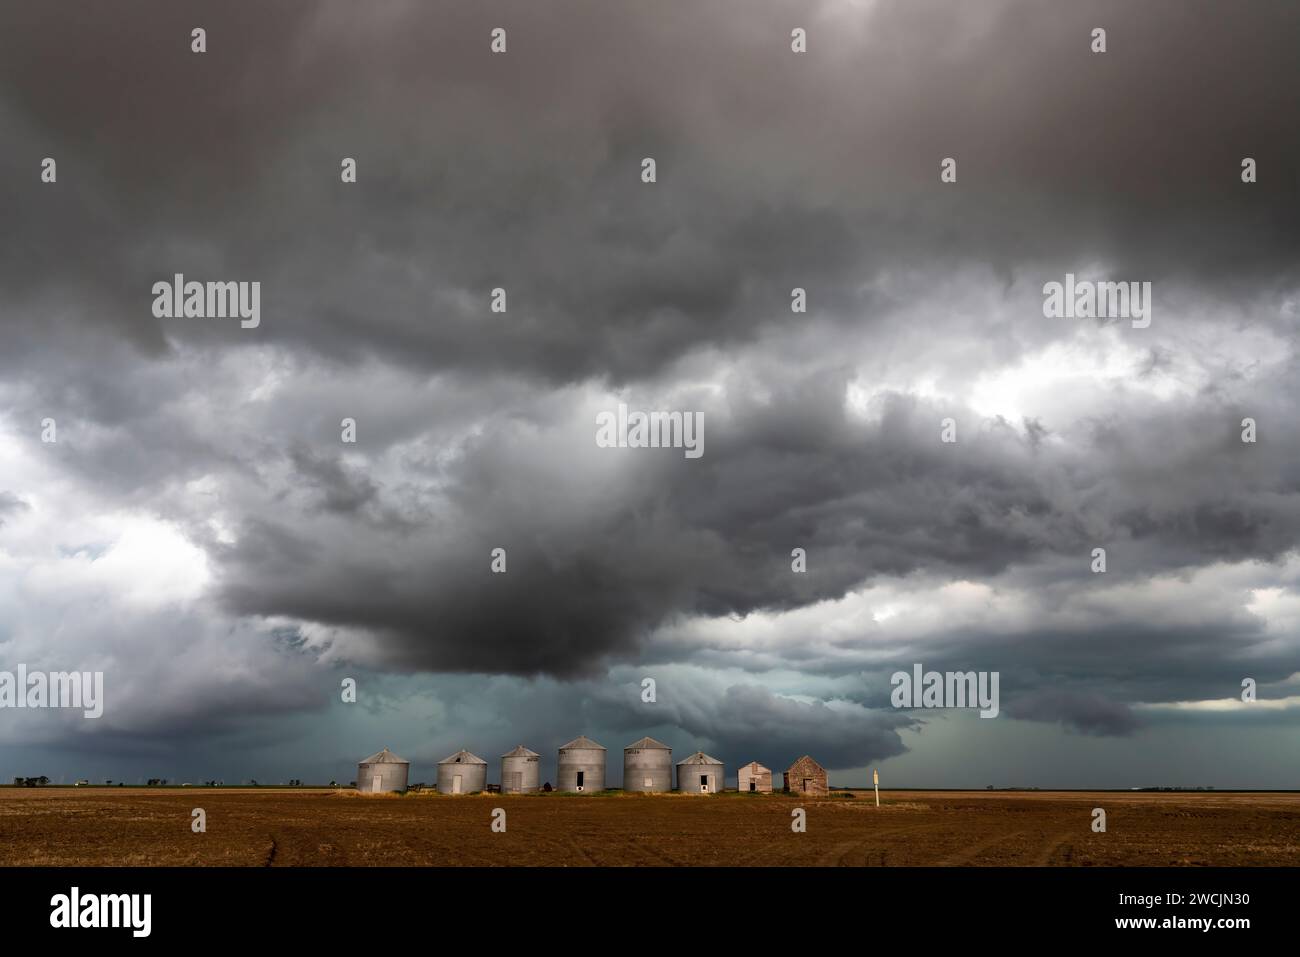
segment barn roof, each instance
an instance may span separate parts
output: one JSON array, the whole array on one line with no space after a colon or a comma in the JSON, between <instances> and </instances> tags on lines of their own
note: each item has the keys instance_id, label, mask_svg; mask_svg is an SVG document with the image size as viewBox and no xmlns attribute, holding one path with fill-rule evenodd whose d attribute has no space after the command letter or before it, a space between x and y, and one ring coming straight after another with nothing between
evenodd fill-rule
<instances>
[{"instance_id":1,"label":"barn roof","mask_svg":"<svg viewBox=\"0 0 1300 957\"><path fill-rule=\"evenodd\" d=\"M360 764L409 764L410 762L395 755L385 747L381 751L361 760Z\"/></svg>"},{"instance_id":2,"label":"barn roof","mask_svg":"<svg viewBox=\"0 0 1300 957\"><path fill-rule=\"evenodd\" d=\"M636 749L649 750L663 750L672 751L671 747L650 737L644 737L626 747L625 750L632 750Z\"/></svg>"},{"instance_id":3,"label":"barn roof","mask_svg":"<svg viewBox=\"0 0 1300 957\"><path fill-rule=\"evenodd\" d=\"M511 751L502 755L503 758L514 757L539 757L539 754L521 745Z\"/></svg>"},{"instance_id":4,"label":"barn roof","mask_svg":"<svg viewBox=\"0 0 1300 957\"><path fill-rule=\"evenodd\" d=\"M808 755L804 755L791 764L787 770L793 770L798 766L806 762L812 765L824 773L825 769L815 760Z\"/></svg>"},{"instance_id":5,"label":"barn roof","mask_svg":"<svg viewBox=\"0 0 1300 957\"><path fill-rule=\"evenodd\" d=\"M698 751L678 763L680 765L721 765L723 762L706 754L702 751Z\"/></svg>"},{"instance_id":6,"label":"barn roof","mask_svg":"<svg viewBox=\"0 0 1300 957\"><path fill-rule=\"evenodd\" d=\"M589 749L608 750L587 737L581 736L561 746L560 750L581 749Z\"/></svg>"},{"instance_id":7,"label":"barn roof","mask_svg":"<svg viewBox=\"0 0 1300 957\"><path fill-rule=\"evenodd\" d=\"M437 763L442 764L451 764L455 763L466 764L488 764L485 760L463 749Z\"/></svg>"},{"instance_id":8,"label":"barn roof","mask_svg":"<svg viewBox=\"0 0 1300 957\"><path fill-rule=\"evenodd\" d=\"M754 771L770 773L770 769L762 765L758 761L753 761L748 764L742 766L741 770L748 769Z\"/></svg>"}]
</instances>

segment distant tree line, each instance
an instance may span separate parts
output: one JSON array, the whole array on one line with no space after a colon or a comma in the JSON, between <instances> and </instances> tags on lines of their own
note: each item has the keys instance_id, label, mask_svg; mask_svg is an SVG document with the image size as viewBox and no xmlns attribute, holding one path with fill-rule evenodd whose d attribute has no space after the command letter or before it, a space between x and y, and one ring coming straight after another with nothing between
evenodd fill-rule
<instances>
[{"instance_id":1,"label":"distant tree line","mask_svg":"<svg viewBox=\"0 0 1300 957\"><path fill-rule=\"evenodd\" d=\"M50 784L50 778L44 775L27 777L23 776L16 776L12 778L13 787L42 787ZM150 778L145 781L145 786L152 787L163 787L169 785L171 779L163 778ZM225 780L210 779L201 782L201 786L212 787L225 787ZM127 786L127 782L110 779L105 779L104 786ZM302 779L288 779L287 786L292 787L306 787ZM248 784L254 787L261 786L256 779L249 779ZM78 779L77 785L86 785L90 783L88 779ZM330 787L337 786L335 781L331 780ZM355 782L349 782L349 786L355 787Z\"/></svg>"}]
</instances>

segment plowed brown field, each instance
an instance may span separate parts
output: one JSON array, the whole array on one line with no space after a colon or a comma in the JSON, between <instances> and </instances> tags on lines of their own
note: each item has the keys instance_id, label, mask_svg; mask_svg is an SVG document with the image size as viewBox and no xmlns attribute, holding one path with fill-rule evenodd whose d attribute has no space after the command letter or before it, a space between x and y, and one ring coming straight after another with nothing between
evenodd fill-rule
<instances>
[{"instance_id":1,"label":"plowed brown field","mask_svg":"<svg viewBox=\"0 0 1300 957\"><path fill-rule=\"evenodd\" d=\"M24 789L0 788L0 865L151 865L313 866L326 865L594 865L893 866L1300 865L1300 794L1005 792L882 792L882 807L865 791L852 798L806 799L782 795L502 796L366 796L323 790L130 789L126 788ZM791 810L806 809L807 833L791 832ZM207 833L191 832L193 808L206 810ZM507 833L491 831L492 809L506 810ZM1107 811L1107 832L1091 831L1094 807Z\"/></svg>"}]
</instances>

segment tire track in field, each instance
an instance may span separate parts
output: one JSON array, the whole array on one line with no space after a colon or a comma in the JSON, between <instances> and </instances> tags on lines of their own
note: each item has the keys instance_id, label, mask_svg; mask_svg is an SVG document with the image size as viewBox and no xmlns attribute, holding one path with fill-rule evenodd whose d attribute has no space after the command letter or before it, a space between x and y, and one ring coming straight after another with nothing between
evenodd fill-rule
<instances>
[{"instance_id":1,"label":"tire track in field","mask_svg":"<svg viewBox=\"0 0 1300 957\"><path fill-rule=\"evenodd\" d=\"M771 841L738 856L734 858L733 862L735 866L746 864L758 857L774 850L780 842L778 841Z\"/></svg>"},{"instance_id":2,"label":"tire track in field","mask_svg":"<svg viewBox=\"0 0 1300 957\"><path fill-rule=\"evenodd\" d=\"M834 846L821 855L813 866L825 867L834 866L843 866L848 852L863 843L857 840L845 841Z\"/></svg>"},{"instance_id":3,"label":"tire track in field","mask_svg":"<svg viewBox=\"0 0 1300 957\"><path fill-rule=\"evenodd\" d=\"M1008 841L1025 833L1023 830L1015 830L996 834L965 848L961 851L937 861L935 866L958 866L968 863L985 850Z\"/></svg>"},{"instance_id":4,"label":"tire track in field","mask_svg":"<svg viewBox=\"0 0 1300 957\"><path fill-rule=\"evenodd\" d=\"M586 862L587 866L598 867L600 865L592 855L574 839L566 836L562 840L563 844L575 852Z\"/></svg>"},{"instance_id":5,"label":"tire track in field","mask_svg":"<svg viewBox=\"0 0 1300 957\"><path fill-rule=\"evenodd\" d=\"M1073 846L1067 842L1074 832L1066 831L1057 834L1049 839L1043 851L1037 855L1031 865L1037 867L1053 866L1053 858L1057 850L1064 845L1065 849L1064 859L1059 864L1069 864L1073 855Z\"/></svg>"},{"instance_id":6,"label":"tire track in field","mask_svg":"<svg viewBox=\"0 0 1300 957\"><path fill-rule=\"evenodd\" d=\"M640 840L635 837L628 837L629 843L638 850L661 863L670 866L685 866L682 861L677 860L665 852L661 851L654 847L648 842Z\"/></svg>"},{"instance_id":7,"label":"tire track in field","mask_svg":"<svg viewBox=\"0 0 1300 957\"><path fill-rule=\"evenodd\" d=\"M878 838L891 838L898 835L920 834L940 829L945 825L934 823L918 823L911 825L902 825L879 829L871 832L870 836L850 843L852 845L841 853L832 861L828 861L822 866L870 866L869 860L873 851L880 850L882 867L891 847L877 847ZM864 851L861 864L855 865L850 861L850 857L855 856L860 851Z\"/></svg>"},{"instance_id":8,"label":"tire track in field","mask_svg":"<svg viewBox=\"0 0 1300 957\"><path fill-rule=\"evenodd\" d=\"M820 856L813 866L867 866L871 851L880 850L882 858L890 852L890 847L879 848L875 846L878 839L908 834L918 834L943 829L946 825L939 823L919 823L899 825L872 830L868 836L838 843ZM774 854L773 863L788 863L779 859L778 849L784 844L784 836L779 840L767 842L733 859L733 866L746 865L758 857ZM862 865L853 865L848 859L860 851L864 851Z\"/></svg>"},{"instance_id":9,"label":"tire track in field","mask_svg":"<svg viewBox=\"0 0 1300 957\"><path fill-rule=\"evenodd\" d=\"M538 834L530 839L535 842L543 842L551 848L555 850L559 859L553 863L546 863L541 866L599 866L595 860L576 842L572 838ZM575 864L570 860L571 856L570 852L574 852L583 860Z\"/></svg>"}]
</instances>

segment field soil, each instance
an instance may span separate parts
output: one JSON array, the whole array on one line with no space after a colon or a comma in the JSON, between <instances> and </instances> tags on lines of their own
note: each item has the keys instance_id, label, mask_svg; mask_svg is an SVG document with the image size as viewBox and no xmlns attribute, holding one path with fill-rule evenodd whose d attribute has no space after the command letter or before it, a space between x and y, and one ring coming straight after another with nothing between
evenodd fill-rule
<instances>
[{"instance_id":1,"label":"field soil","mask_svg":"<svg viewBox=\"0 0 1300 957\"><path fill-rule=\"evenodd\" d=\"M777 795L442 796L429 794L363 796L334 790L153 789L113 788L0 788L0 865L372 866L377 865L726 866L1149 866L1300 865L1300 794L1007 792L883 792L879 809L869 791L847 798L814 799ZM795 807L806 810L806 833L790 830ZM1093 808L1106 810L1106 833L1092 831ZM192 832L192 810L206 811L206 833ZM494 808L506 811L506 833L491 831Z\"/></svg>"}]
</instances>

